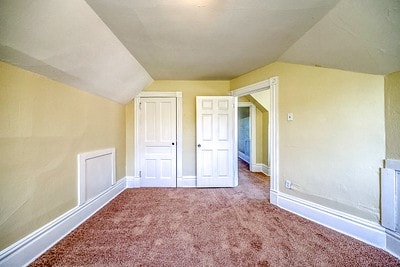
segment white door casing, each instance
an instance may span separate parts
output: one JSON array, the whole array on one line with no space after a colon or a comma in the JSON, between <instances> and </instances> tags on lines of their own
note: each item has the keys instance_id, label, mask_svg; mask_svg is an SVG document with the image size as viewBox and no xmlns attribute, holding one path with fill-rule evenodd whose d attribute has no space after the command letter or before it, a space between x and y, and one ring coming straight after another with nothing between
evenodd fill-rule
<instances>
[{"instance_id":1,"label":"white door casing","mask_svg":"<svg viewBox=\"0 0 400 267\"><path fill-rule=\"evenodd\" d=\"M278 95L279 87L279 79L275 76L263 81L248 85L249 86L242 87L232 91L232 96L238 97L243 96L254 93L264 90L271 90L271 97L270 99L271 103L269 115L269 120L270 126L269 131L270 133L269 144L271 156L270 165L271 163L270 188L270 202L275 205L278 205L279 179L279 123L278 105L279 99ZM237 142L237 139L234 141Z\"/></svg>"},{"instance_id":2,"label":"white door casing","mask_svg":"<svg viewBox=\"0 0 400 267\"><path fill-rule=\"evenodd\" d=\"M139 119L140 123L139 136L139 144L141 153L140 162L140 185L143 187L176 187L176 109L176 98L141 98L139 105Z\"/></svg>"},{"instance_id":3,"label":"white door casing","mask_svg":"<svg viewBox=\"0 0 400 267\"><path fill-rule=\"evenodd\" d=\"M236 112L235 105L235 98L230 96L196 96L196 133L197 147L196 151L197 159L197 187L232 187L236 185L235 178L235 160L237 156L236 146L234 141L237 130L235 127Z\"/></svg>"}]
</instances>

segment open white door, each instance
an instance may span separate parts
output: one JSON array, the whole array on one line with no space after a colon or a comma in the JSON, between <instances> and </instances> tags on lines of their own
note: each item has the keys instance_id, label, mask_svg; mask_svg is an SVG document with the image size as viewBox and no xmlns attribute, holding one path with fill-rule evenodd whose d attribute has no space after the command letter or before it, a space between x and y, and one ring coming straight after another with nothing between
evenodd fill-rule
<instances>
[{"instance_id":1,"label":"open white door","mask_svg":"<svg viewBox=\"0 0 400 267\"><path fill-rule=\"evenodd\" d=\"M176 187L177 182L176 177L176 98L141 98L139 111L140 143L140 185L143 187Z\"/></svg>"},{"instance_id":2,"label":"open white door","mask_svg":"<svg viewBox=\"0 0 400 267\"><path fill-rule=\"evenodd\" d=\"M234 178L234 165L235 155L234 150L235 116L234 97L228 96L198 96L196 99L196 119L197 159L197 187L232 187L235 185Z\"/></svg>"}]
</instances>

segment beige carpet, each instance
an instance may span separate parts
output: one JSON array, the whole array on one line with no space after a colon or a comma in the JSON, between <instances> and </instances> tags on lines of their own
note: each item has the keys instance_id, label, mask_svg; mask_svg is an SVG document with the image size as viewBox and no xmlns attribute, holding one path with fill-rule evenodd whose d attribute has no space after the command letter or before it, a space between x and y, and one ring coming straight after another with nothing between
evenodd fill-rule
<instances>
[{"instance_id":1,"label":"beige carpet","mask_svg":"<svg viewBox=\"0 0 400 267\"><path fill-rule=\"evenodd\" d=\"M268 177L243 170L240 173L240 184L237 188L221 189L191 189L187 188L171 189L128 189L34 262L31 266L400 266L399 260L383 251L321 226L271 205L267 202L268 194Z\"/></svg>"}]
</instances>

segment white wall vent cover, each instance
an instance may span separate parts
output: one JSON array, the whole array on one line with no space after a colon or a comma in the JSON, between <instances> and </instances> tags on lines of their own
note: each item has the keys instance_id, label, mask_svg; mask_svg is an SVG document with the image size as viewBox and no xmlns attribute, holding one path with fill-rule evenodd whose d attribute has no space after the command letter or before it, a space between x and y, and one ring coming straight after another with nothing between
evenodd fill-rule
<instances>
[{"instance_id":1,"label":"white wall vent cover","mask_svg":"<svg viewBox=\"0 0 400 267\"><path fill-rule=\"evenodd\" d=\"M81 205L100 194L114 184L116 179L115 162L115 148L106 149L78 154L78 205Z\"/></svg>"}]
</instances>

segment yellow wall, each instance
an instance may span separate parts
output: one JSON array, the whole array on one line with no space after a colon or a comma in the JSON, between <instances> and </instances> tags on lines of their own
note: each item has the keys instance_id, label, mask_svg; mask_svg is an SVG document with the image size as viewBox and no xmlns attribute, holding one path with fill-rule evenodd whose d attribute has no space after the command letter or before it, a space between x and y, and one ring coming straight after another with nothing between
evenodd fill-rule
<instances>
[{"instance_id":1,"label":"yellow wall","mask_svg":"<svg viewBox=\"0 0 400 267\"><path fill-rule=\"evenodd\" d=\"M379 169L385 156L384 107L384 76L364 74L323 68L277 62L231 80L231 89L235 89L276 76L279 77L279 161L280 170L279 185L280 191L367 219L375 222L379 222ZM294 186L293 190L287 190L284 186L284 179L290 179ZM294 113L294 121L286 121L288 112Z\"/></svg>"},{"instance_id":2,"label":"yellow wall","mask_svg":"<svg viewBox=\"0 0 400 267\"><path fill-rule=\"evenodd\" d=\"M262 121L263 119L262 130L263 134L262 139L262 150L263 152L262 163L268 166L270 166L269 161L269 152L268 154L269 148L268 140L269 134L268 136L269 120L269 113L270 112L266 111L262 113Z\"/></svg>"},{"instance_id":3,"label":"yellow wall","mask_svg":"<svg viewBox=\"0 0 400 267\"><path fill-rule=\"evenodd\" d=\"M134 152L133 154L134 148L134 105L133 101L132 101L127 104L125 108L126 122L126 175L129 176L134 176Z\"/></svg>"},{"instance_id":4,"label":"yellow wall","mask_svg":"<svg viewBox=\"0 0 400 267\"><path fill-rule=\"evenodd\" d=\"M196 172L195 168L196 148L196 101L195 103L196 96L215 96L230 95L230 85L229 81L154 81L145 91L176 92L182 92L182 97L183 113L182 118L183 122L183 176L195 176ZM133 145L129 145L129 150L127 153L129 159L133 158ZM134 162L127 161L128 169L131 170ZM133 128L133 124L129 127Z\"/></svg>"},{"instance_id":5,"label":"yellow wall","mask_svg":"<svg viewBox=\"0 0 400 267\"><path fill-rule=\"evenodd\" d=\"M259 110L261 109L256 108L256 163L262 163L263 161L263 150L264 146L263 141L263 112Z\"/></svg>"},{"instance_id":6,"label":"yellow wall","mask_svg":"<svg viewBox=\"0 0 400 267\"><path fill-rule=\"evenodd\" d=\"M0 250L13 243L64 213L77 205L77 153L113 147L116 147L116 154L117 180L125 176L125 111L124 106L99 97L81 91L39 75L18 68L0 61L0 206Z\"/></svg>"},{"instance_id":7,"label":"yellow wall","mask_svg":"<svg viewBox=\"0 0 400 267\"><path fill-rule=\"evenodd\" d=\"M385 79L385 114L386 144L386 159L395 159L400 160L400 71L386 76Z\"/></svg>"}]
</instances>

